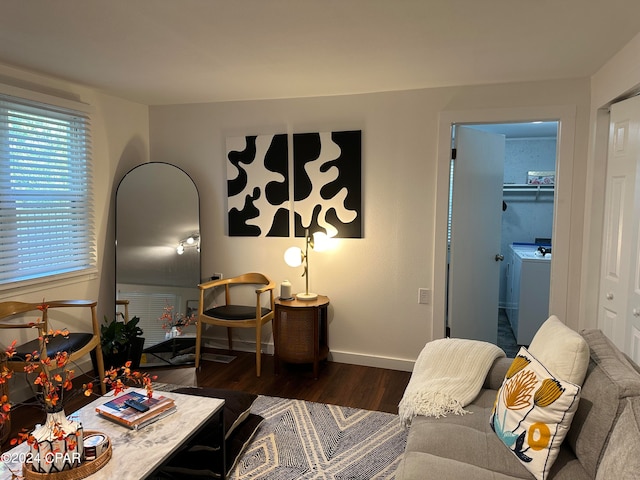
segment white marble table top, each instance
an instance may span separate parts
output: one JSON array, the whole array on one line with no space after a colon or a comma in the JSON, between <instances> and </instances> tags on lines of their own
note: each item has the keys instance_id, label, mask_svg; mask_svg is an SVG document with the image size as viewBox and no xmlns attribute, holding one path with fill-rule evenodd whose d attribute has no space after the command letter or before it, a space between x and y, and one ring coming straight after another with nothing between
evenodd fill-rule
<instances>
[{"instance_id":1,"label":"white marble table top","mask_svg":"<svg viewBox=\"0 0 640 480\"><path fill-rule=\"evenodd\" d=\"M170 392L154 392L154 395L163 395L174 399L177 408L176 412L139 430L132 430L99 416L95 410L96 406L113 399L109 393L80 409L71 416L81 421L85 431L98 431L107 435L112 443L112 458L103 468L87 478L92 479L106 479L133 480L141 479L153 472L163 461L224 405L224 400L200 396L187 395ZM24 443L2 454L2 462L0 462L0 480L11 480L11 470L22 475L21 462L11 462L12 459L24 459L24 455L28 450L28 444ZM144 390L129 389L125 391L138 391L144 394Z\"/></svg>"}]
</instances>

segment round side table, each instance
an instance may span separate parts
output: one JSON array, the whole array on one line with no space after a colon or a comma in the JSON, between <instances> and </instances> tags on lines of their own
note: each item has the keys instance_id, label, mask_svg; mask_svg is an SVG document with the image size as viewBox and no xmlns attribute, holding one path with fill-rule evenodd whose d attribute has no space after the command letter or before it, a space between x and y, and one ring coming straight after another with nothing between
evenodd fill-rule
<instances>
[{"instance_id":1,"label":"round side table","mask_svg":"<svg viewBox=\"0 0 640 480\"><path fill-rule=\"evenodd\" d=\"M295 299L289 300L275 299L275 313L273 321L274 351L274 374L279 374L280 360L292 363L313 363L314 378L318 378L319 361L326 359L329 353L327 326L327 312L330 299L326 296L320 295L315 300L303 301Z\"/></svg>"}]
</instances>

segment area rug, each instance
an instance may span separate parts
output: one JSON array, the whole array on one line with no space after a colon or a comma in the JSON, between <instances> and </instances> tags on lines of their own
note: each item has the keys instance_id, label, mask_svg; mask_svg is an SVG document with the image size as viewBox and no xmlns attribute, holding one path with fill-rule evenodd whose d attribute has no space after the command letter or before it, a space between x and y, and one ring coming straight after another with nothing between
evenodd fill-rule
<instances>
[{"instance_id":1,"label":"area rug","mask_svg":"<svg viewBox=\"0 0 640 480\"><path fill-rule=\"evenodd\" d=\"M264 396L259 396L250 411L263 417L263 422L228 477L232 480L262 479L267 480L334 479L368 480L393 478L406 445L407 431L401 425L397 415L318 403Z\"/></svg>"}]
</instances>

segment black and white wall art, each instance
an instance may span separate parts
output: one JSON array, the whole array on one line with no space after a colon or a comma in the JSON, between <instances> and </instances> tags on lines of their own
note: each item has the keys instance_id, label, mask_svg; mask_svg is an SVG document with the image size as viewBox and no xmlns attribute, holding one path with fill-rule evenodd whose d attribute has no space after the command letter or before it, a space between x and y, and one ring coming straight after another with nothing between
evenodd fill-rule
<instances>
[{"instance_id":1,"label":"black and white wall art","mask_svg":"<svg viewBox=\"0 0 640 480\"><path fill-rule=\"evenodd\" d=\"M295 236L304 236L305 228L309 228L311 232L317 231L319 226L331 236L335 233L336 238L362 238L361 171L361 131L347 131L343 132L293 134L293 157L294 171L293 175Z\"/></svg>"},{"instance_id":2,"label":"black and white wall art","mask_svg":"<svg viewBox=\"0 0 640 480\"><path fill-rule=\"evenodd\" d=\"M293 134L292 186L289 182L288 138L286 134L234 137L226 138L229 236L290 236L290 222L293 221L294 236L302 237L307 227L311 232L322 231L339 238L362 238L361 145L361 131L353 131ZM292 188L293 202L289 196ZM291 208L293 216L288 215Z\"/></svg>"},{"instance_id":3,"label":"black and white wall art","mask_svg":"<svg viewBox=\"0 0 640 480\"><path fill-rule=\"evenodd\" d=\"M278 134L227 138L226 144L227 152L227 177L229 236L264 236L285 237L289 236L289 197L288 162L288 140L286 134Z\"/></svg>"}]
</instances>

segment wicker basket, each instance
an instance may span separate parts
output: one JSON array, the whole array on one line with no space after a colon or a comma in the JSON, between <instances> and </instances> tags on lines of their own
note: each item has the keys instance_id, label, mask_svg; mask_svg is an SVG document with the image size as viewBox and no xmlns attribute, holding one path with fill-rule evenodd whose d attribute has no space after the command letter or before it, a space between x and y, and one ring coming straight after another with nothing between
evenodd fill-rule
<instances>
[{"instance_id":1,"label":"wicker basket","mask_svg":"<svg viewBox=\"0 0 640 480\"><path fill-rule=\"evenodd\" d=\"M101 469L111 459L112 453L112 448L110 438L109 444L106 450L95 459L90 461L86 461L76 468L55 473L41 473L35 472L26 464L23 465L23 474L25 479L30 480L39 480L43 479L60 480L77 480L85 478ZM105 435L100 432L92 431L85 431L84 436L95 434L100 434Z\"/></svg>"},{"instance_id":2,"label":"wicker basket","mask_svg":"<svg viewBox=\"0 0 640 480\"><path fill-rule=\"evenodd\" d=\"M313 312L307 309L301 308L299 309L287 309L285 314L280 314L278 333L279 346L278 354L281 359L293 363L303 363L312 362L314 358L314 335Z\"/></svg>"}]
</instances>

